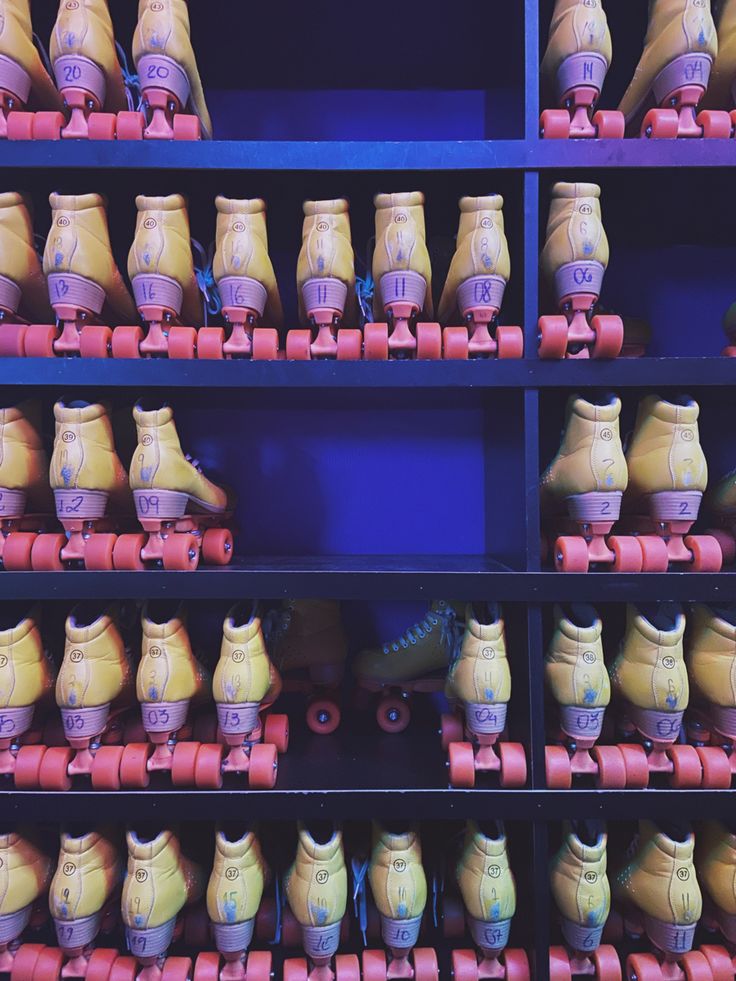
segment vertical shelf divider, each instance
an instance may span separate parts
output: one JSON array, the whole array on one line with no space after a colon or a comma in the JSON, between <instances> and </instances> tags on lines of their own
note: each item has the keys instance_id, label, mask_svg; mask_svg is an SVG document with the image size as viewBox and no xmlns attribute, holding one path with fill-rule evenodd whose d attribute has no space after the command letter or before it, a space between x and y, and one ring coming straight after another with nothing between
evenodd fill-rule
<instances>
[{"instance_id":1,"label":"vertical shelf divider","mask_svg":"<svg viewBox=\"0 0 736 981\"><path fill-rule=\"evenodd\" d=\"M538 139L539 125L539 0L525 0L524 20L525 24L525 70L524 75L525 83L525 141L534 141Z\"/></svg>"}]
</instances>

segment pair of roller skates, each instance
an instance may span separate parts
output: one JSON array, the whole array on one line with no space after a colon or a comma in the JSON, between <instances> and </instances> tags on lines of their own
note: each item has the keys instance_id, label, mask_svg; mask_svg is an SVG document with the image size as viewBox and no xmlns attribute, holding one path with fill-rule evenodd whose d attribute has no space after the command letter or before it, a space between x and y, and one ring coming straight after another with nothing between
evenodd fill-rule
<instances>
[{"instance_id":1,"label":"pair of roller skates","mask_svg":"<svg viewBox=\"0 0 736 981\"><path fill-rule=\"evenodd\" d=\"M726 0L720 7L717 29L708 3L694 5L685 0L657 0L649 5L649 23L642 56L618 110L596 110L612 56L612 44L602 0L557 0L541 69L549 100L555 100L562 108L543 111L539 128L543 138L621 138L626 132L648 138L732 138L736 113L724 111L724 106L736 103L735 79L736 3ZM701 102L710 107L697 111Z\"/></svg>"},{"instance_id":2,"label":"pair of roller skates","mask_svg":"<svg viewBox=\"0 0 736 981\"><path fill-rule=\"evenodd\" d=\"M12 139L175 139L194 140L211 137L211 124L191 42L188 12L185 0L171 0L165 4L151 0L141 5L133 40L133 55L138 81L134 85L119 60L112 22L105 0L80 3L75 0L61 0L50 42L51 79L35 45L28 4L8 4L0 40L0 136ZM140 88L141 111L130 108ZM45 107L40 112L23 111L28 103Z\"/></svg>"},{"instance_id":3,"label":"pair of roller skates","mask_svg":"<svg viewBox=\"0 0 736 981\"><path fill-rule=\"evenodd\" d=\"M707 480L707 466L699 440L698 425L699 405L690 398L666 401L653 395L640 401L633 434L624 457L619 430L620 400L614 396L596 402L572 395L567 404L565 429L559 452L542 476L541 491L545 526L552 546L556 571L586 572L592 565L624 572L664 572L674 563L693 571L718 572L724 560L717 540L711 535L688 535L698 515ZM611 535L615 524L623 533Z\"/></svg>"}]
</instances>

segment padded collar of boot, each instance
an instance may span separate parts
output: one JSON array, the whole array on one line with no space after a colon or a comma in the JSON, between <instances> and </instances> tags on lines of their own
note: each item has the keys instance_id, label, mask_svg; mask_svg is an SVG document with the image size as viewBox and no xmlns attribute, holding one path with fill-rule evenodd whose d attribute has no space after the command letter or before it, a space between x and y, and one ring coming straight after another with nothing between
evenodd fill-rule
<instances>
[{"instance_id":1,"label":"padded collar of boot","mask_svg":"<svg viewBox=\"0 0 736 981\"><path fill-rule=\"evenodd\" d=\"M610 396L608 401L604 403L597 403L589 401L578 394L570 396L568 401L567 410L568 417L573 414L592 422L600 421L613 422L618 420L621 409L621 400L616 396Z\"/></svg>"},{"instance_id":2,"label":"padded collar of boot","mask_svg":"<svg viewBox=\"0 0 736 981\"><path fill-rule=\"evenodd\" d=\"M597 840L593 845L585 844L571 828L566 829L565 846L575 858L582 862L586 862L599 861L605 857L607 845L607 835L604 831L600 833Z\"/></svg>"},{"instance_id":3,"label":"padded collar of boot","mask_svg":"<svg viewBox=\"0 0 736 981\"><path fill-rule=\"evenodd\" d=\"M404 851L418 845L418 838L415 829L410 829L405 832L396 833L388 831L376 823L374 826L374 845L380 844L392 851Z\"/></svg>"},{"instance_id":4,"label":"padded collar of boot","mask_svg":"<svg viewBox=\"0 0 736 981\"><path fill-rule=\"evenodd\" d=\"M149 211L173 211L186 210L187 206L187 198L179 193L165 196L154 196L138 195L136 198L136 205L138 212Z\"/></svg>"},{"instance_id":5,"label":"padded collar of boot","mask_svg":"<svg viewBox=\"0 0 736 981\"><path fill-rule=\"evenodd\" d=\"M16 831L5 833L0 833L0 851L7 850L16 846L22 841L21 837Z\"/></svg>"},{"instance_id":6,"label":"padded collar of boot","mask_svg":"<svg viewBox=\"0 0 736 981\"><path fill-rule=\"evenodd\" d=\"M107 210L107 198L103 195L96 193L90 193L79 195L66 195L56 192L51 192L49 196L49 203L53 211L59 210L64 211L80 211L101 208Z\"/></svg>"},{"instance_id":7,"label":"padded collar of boot","mask_svg":"<svg viewBox=\"0 0 736 981\"><path fill-rule=\"evenodd\" d=\"M38 625L32 612L21 619L14 625L4 629L0 629L0 647L9 647L19 642L33 630Z\"/></svg>"},{"instance_id":8,"label":"padded collar of boot","mask_svg":"<svg viewBox=\"0 0 736 981\"><path fill-rule=\"evenodd\" d=\"M690 620L691 626L694 620L700 626L706 627L736 645L736 610L711 607L705 604L696 604L692 611Z\"/></svg>"},{"instance_id":9,"label":"padded collar of boot","mask_svg":"<svg viewBox=\"0 0 736 981\"><path fill-rule=\"evenodd\" d=\"M555 605L554 612L556 626L566 638L579 643L594 643L600 639L602 631L602 622L593 607L588 604L572 604L570 608L570 613L568 617L559 605Z\"/></svg>"},{"instance_id":10,"label":"padded collar of boot","mask_svg":"<svg viewBox=\"0 0 736 981\"><path fill-rule=\"evenodd\" d=\"M304 201L303 206L303 212L305 217L313 217L320 214L344 214L349 212L349 200L342 198L342 199L320 200L315 201L311 200Z\"/></svg>"},{"instance_id":11,"label":"padded collar of boot","mask_svg":"<svg viewBox=\"0 0 736 981\"><path fill-rule=\"evenodd\" d=\"M477 639L488 641L500 639L504 632L504 623L499 605L492 603L488 604L490 620L482 623L476 618L473 604L469 603L466 608L465 618L466 622L466 629Z\"/></svg>"},{"instance_id":12,"label":"padded collar of boot","mask_svg":"<svg viewBox=\"0 0 736 981\"><path fill-rule=\"evenodd\" d=\"M101 614L89 623L82 623L78 622L80 606L75 606L67 618L65 624L66 639L71 643L80 644L91 641L100 636L113 624L113 618L107 610Z\"/></svg>"},{"instance_id":13,"label":"padded collar of boot","mask_svg":"<svg viewBox=\"0 0 736 981\"><path fill-rule=\"evenodd\" d=\"M61 832L60 843L60 855L72 855L79 856L83 861L86 854L96 847L103 837L98 831L91 831L80 836L75 836L66 832Z\"/></svg>"},{"instance_id":14,"label":"padded collar of boot","mask_svg":"<svg viewBox=\"0 0 736 981\"><path fill-rule=\"evenodd\" d=\"M503 197L499 194L490 194L492 195L474 197L470 196L464 196L459 201L459 209L461 213L471 213L490 210L497 211L502 211L504 203Z\"/></svg>"},{"instance_id":15,"label":"padded collar of boot","mask_svg":"<svg viewBox=\"0 0 736 981\"><path fill-rule=\"evenodd\" d=\"M572 183L568 182L558 182L553 185L552 192L552 198L564 199L593 198L600 198L601 190L600 186L594 183L576 182Z\"/></svg>"},{"instance_id":16,"label":"padded collar of boot","mask_svg":"<svg viewBox=\"0 0 736 981\"><path fill-rule=\"evenodd\" d=\"M647 842L652 844L664 854L671 858L680 861L693 859L695 840L693 833L689 832L684 841L675 841L657 827L654 822L647 820L640 820L639 827L642 843Z\"/></svg>"},{"instance_id":17,"label":"padded collar of boot","mask_svg":"<svg viewBox=\"0 0 736 981\"><path fill-rule=\"evenodd\" d=\"M235 604L228 612L223 624L223 634L226 639L234 643L246 643L259 633L261 629L261 620L256 614L256 605L251 606L251 614L248 620L244 622L238 612L241 608L242 604ZM238 622L234 622L237 616Z\"/></svg>"},{"instance_id":18,"label":"padded collar of boot","mask_svg":"<svg viewBox=\"0 0 736 981\"><path fill-rule=\"evenodd\" d=\"M374 207L379 210L388 209L396 207L416 207L423 206L425 202L425 195L420 191L412 192L378 193L374 197Z\"/></svg>"},{"instance_id":19,"label":"padded collar of boot","mask_svg":"<svg viewBox=\"0 0 736 981\"><path fill-rule=\"evenodd\" d=\"M173 636L180 630L185 629L185 614L182 602L175 606L164 603L163 609L168 610L173 609L173 613L169 618L165 614L160 620L153 615L153 611L158 609L158 604L152 606L148 600L144 605L141 615L141 622L144 635L149 638L160 639L166 639Z\"/></svg>"},{"instance_id":20,"label":"padded collar of boot","mask_svg":"<svg viewBox=\"0 0 736 981\"><path fill-rule=\"evenodd\" d=\"M240 199L228 198L222 195L217 195L215 202L218 213L234 215L263 213L267 210L265 201L261 198L247 199Z\"/></svg>"},{"instance_id":21,"label":"padded collar of boot","mask_svg":"<svg viewBox=\"0 0 736 981\"><path fill-rule=\"evenodd\" d=\"M241 837L235 840L228 839L223 831L217 830L215 839L217 852L227 858L232 858L236 859L245 857L247 853L251 850L256 842L254 831L249 831Z\"/></svg>"},{"instance_id":22,"label":"padded collar of boot","mask_svg":"<svg viewBox=\"0 0 736 981\"><path fill-rule=\"evenodd\" d=\"M66 402L59 400L54 406L54 416L56 421L62 423L82 423L91 422L109 415L107 405L100 403L90 403L80 400Z\"/></svg>"},{"instance_id":23,"label":"padded collar of boot","mask_svg":"<svg viewBox=\"0 0 736 981\"><path fill-rule=\"evenodd\" d=\"M323 843L319 843L314 839L306 826L300 824L298 832L300 847L307 856L318 861L328 861L342 850L342 832L338 829L334 829L328 841Z\"/></svg>"},{"instance_id":24,"label":"padded collar of boot","mask_svg":"<svg viewBox=\"0 0 736 981\"><path fill-rule=\"evenodd\" d=\"M129 854L136 860L152 860L162 853L170 844L178 851L178 842L172 831L167 829L160 832L152 839L143 841L139 838L137 832L133 830L126 832L126 841Z\"/></svg>"},{"instance_id":25,"label":"padded collar of boot","mask_svg":"<svg viewBox=\"0 0 736 981\"><path fill-rule=\"evenodd\" d=\"M466 832L471 839L474 847L482 853L490 857L500 857L506 853L507 845L505 833L501 830L497 837L490 837L482 832L477 822L473 820L468 820Z\"/></svg>"},{"instance_id":26,"label":"padded collar of boot","mask_svg":"<svg viewBox=\"0 0 736 981\"><path fill-rule=\"evenodd\" d=\"M0 193L0 209L11 209L20 206L30 208L30 203L28 198L21 192L14 192L4 192Z\"/></svg>"},{"instance_id":27,"label":"padded collar of boot","mask_svg":"<svg viewBox=\"0 0 736 981\"><path fill-rule=\"evenodd\" d=\"M173 420L173 407L166 405L155 409L144 410L138 402L133 409L133 416L137 426L143 428L157 428L165 425Z\"/></svg>"},{"instance_id":28,"label":"padded collar of boot","mask_svg":"<svg viewBox=\"0 0 736 981\"><path fill-rule=\"evenodd\" d=\"M667 604L663 603L648 609L646 613L632 604L627 607L627 613L628 627L637 631L647 640L660 647L664 646L673 647L681 643L685 628L686 620L681 608L675 604ZM666 628L665 623L672 624Z\"/></svg>"},{"instance_id":29,"label":"padded collar of boot","mask_svg":"<svg viewBox=\"0 0 736 981\"><path fill-rule=\"evenodd\" d=\"M699 408L698 403L688 397L684 396L681 402L671 402L660 398L656 395L649 395L640 402L638 414L642 420L652 415L659 420L669 424L693 424L697 422L699 414Z\"/></svg>"}]
</instances>

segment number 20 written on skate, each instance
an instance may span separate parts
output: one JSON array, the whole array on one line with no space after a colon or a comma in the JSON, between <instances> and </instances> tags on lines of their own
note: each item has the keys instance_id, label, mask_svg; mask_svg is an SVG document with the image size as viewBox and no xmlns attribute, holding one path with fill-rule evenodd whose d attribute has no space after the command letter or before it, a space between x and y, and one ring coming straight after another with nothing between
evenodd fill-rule
<instances>
[{"instance_id":1,"label":"number 20 written on skate","mask_svg":"<svg viewBox=\"0 0 736 981\"><path fill-rule=\"evenodd\" d=\"M68 82L78 81L81 77L82 72L81 68L78 64L64 65L64 80Z\"/></svg>"}]
</instances>

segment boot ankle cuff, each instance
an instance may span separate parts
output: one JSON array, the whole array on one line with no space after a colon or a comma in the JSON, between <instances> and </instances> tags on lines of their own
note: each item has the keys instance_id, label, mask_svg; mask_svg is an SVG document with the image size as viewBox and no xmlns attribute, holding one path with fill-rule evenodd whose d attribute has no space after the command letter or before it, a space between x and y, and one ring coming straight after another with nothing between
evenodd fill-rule
<instances>
[{"instance_id":1,"label":"boot ankle cuff","mask_svg":"<svg viewBox=\"0 0 736 981\"><path fill-rule=\"evenodd\" d=\"M54 413L55 421L60 423L77 424L91 422L109 415L106 405L99 403L88 403L77 405L70 405L60 401L54 404Z\"/></svg>"},{"instance_id":2,"label":"boot ankle cuff","mask_svg":"<svg viewBox=\"0 0 736 981\"><path fill-rule=\"evenodd\" d=\"M31 632L36 626L36 621L32 615L27 615L20 620L15 625L4 630L0 630L0 647L6 647L19 642Z\"/></svg>"},{"instance_id":3,"label":"boot ankle cuff","mask_svg":"<svg viewBox=\"0 0 736 981\"><path fill-rule=\"evenodd\" d=\"M81 644L95 639L103 634L113 623L112 618L109 613L105 612L88 624L82 625L77 625L75 618L75 612L73 609L65 622L65 632L67 641L74 644Z\"/></svg>"},{"instance_id":4,"label":"boot ankle cuff","mask_svg":"<svg viewBox=\"0 0 736 981\"><path fill-rule=\"evenodd\" d=\"M168 405L155 409L149 410L145 410L137 403L133 409L133 415L137 427L144 428L155 428L163 426L173 419L173 409Z\"/></svg>"},{"instance_id":5,"label":"boot ankle cuff","mask_svg":"<svg viewBox=\"0 0 736 981\"><path fill-rule=\"evenodd\" d=\"M267 212L266 203L262 198L248 199L232 199L218 194L215 200L216 208L218 213L231 215L244 214L257 214Z\"/></svg>"},{"instance_id":6,"label":"boot ankle cuff","mask_svg":"<svg viewBox=\"0 0 736 981\"><path fill-rule=\"evenodd\" d=\"M313 217L319 214L346 214L349 210L349 201L343 197L342 199L320 200L316 201L308 200L303 203L303 212L305 217Z\"/></svg>"},{"instance_id":7,"label":"boot ankle cuff","mask_svg":"<svg viewBox=\"0 0 736 981\"><path fill-rule=\"evenodd\" d=\"M682 403L670 402L653 395L645 398L640 405L639 418L645 418L649 416L653 416L661 421L672 425L679 424L695 424L699 416L699 407L697 403L690 399Z\"/></svg>"},{"instance_id":8,"label":"boot ankle cuff","mask_svg":"<svg viewBox=\"0 0 736 981\"><path fill-rule=\"evenodd\" d=\"M154 196L138 195L136 198L136 207L139 213L150 210L161 211L175 211L186 209L187 205L187 200L182 194L174 194L166 196Z\"/></svg>"},{"instance_id":9,"label":"boot ankle cuff","mask_svg":"<svg viewBox=\"0 0 736 981\"><path fill-rule=\"evenodd\" d=\"M49 196L49 203L53 211L57 210L77 212L92 209L100 208L107 209L107 200L105 196L95 193L91 193L79 195L66 195L55 192L51 192Z\"/></svg>"},{"instance_id":10,"label":"boot ankle cuff","mask_svg":"<svg viewBox=\"0 0 736 981\"><path fill-rule=\"evenodd\" d=\"M504 204L504 198L499 194L490 194L492 195L474 197L470 196L465 196L460 199L459 204L459 209L461 213L470 213L487 210L502 211Z\"/></svg>"},{"instance_id":11,"label":"boot ankle cuff","mask_svg":"<svg viewBox=\"0 0 736 981\"><path fill-rule=\"evenodd\" d=\"M572 183L566 182L556 182L552 189L552 198L564 199L600 198L601 190L597 184L592 183L576 182Z\"/></svg>"},{"instance_id":12,"label":"boot ankle cuff","mask_svg":"<svg viewBox=\"0 0 736 981\"><path fill-rule=\"evenodd\" d=\"M609 402L605 404L599 404L591 402L578 395L570 397L570 406L572 413L591 422L603 421L612 423L618 421L621 409L621 400L616 396L612 396Z\"/></svg>"},{"instance_id":13,"label":"boot ankle cuff","mask_svg":"<svg viewBox=\"0 0 736 981\"><path fill-rule=\"evenodd\" d=\"M252 831L248 831L241 837L234 841L227 839L222 831L218 831L216 837L216 848L217 852L227 858L241 858L252 849L255 842L255 836Z\"/></svg>"},{"instance_id":14,"label":"boot ankle cuff","mask_svg":"<svg viewBox=\"0 0 736 981\"><path fill-rule=\"evenodd\" d=\"M377 193L374 198L374 207L379 210L397 207L414 207L423 206L425 202L425 198L423 193L419 191L412 192L384 193Z\"/></svg>"}]
</instances>

